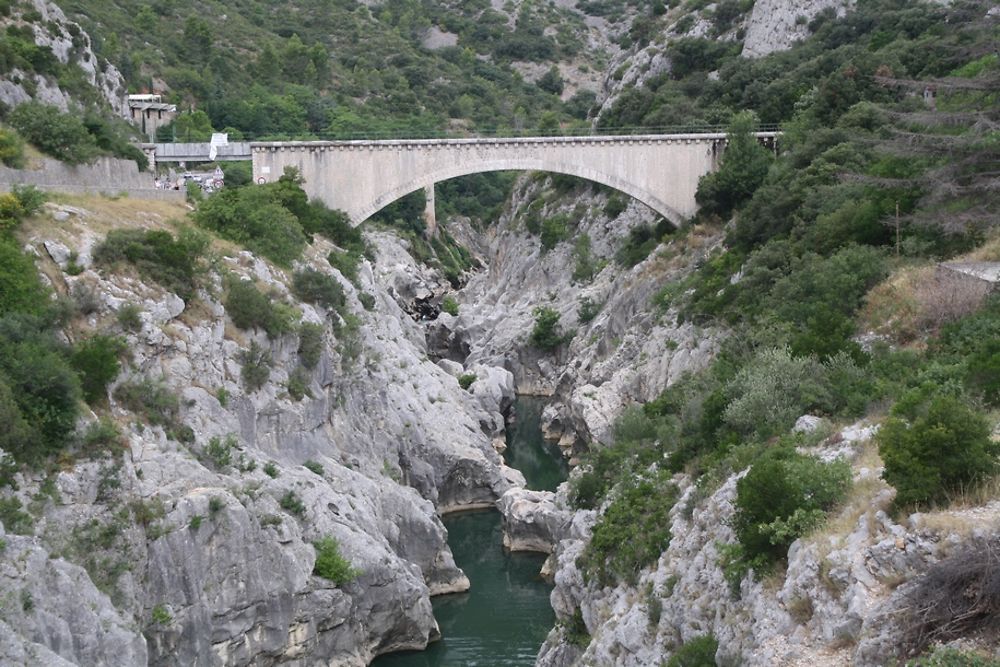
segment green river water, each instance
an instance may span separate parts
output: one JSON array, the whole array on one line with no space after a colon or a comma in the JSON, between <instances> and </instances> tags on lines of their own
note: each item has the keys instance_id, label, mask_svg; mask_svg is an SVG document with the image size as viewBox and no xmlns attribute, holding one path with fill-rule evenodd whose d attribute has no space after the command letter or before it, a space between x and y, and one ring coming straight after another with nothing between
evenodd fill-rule
<instances>
[{"instance_id":1,"label":"green river water","mask_svg":"<svg viewBox=\"0 0 1000 667\"><path fill-rule=\"evenodd\" d=\"M443 638L424 651L399 653L380 657L372 663L372 667L531 667L538 651L555 620L549 601L550 588L538 575L546 556L538 554L507 553L503 550L500 514L494 511L460 513L444 517L443 522L449 533L448 541L457 563L470 578L471 588L468 593L440 596L433 599L433 607ZM508 429L508 449L505 455L508 464L525 474L528 489L553 490L566 476L566 467L557 449L543 441L538 423L545 402L531 397L519 397L515 405L516 422Z\"/></svg>"}]
</instances>

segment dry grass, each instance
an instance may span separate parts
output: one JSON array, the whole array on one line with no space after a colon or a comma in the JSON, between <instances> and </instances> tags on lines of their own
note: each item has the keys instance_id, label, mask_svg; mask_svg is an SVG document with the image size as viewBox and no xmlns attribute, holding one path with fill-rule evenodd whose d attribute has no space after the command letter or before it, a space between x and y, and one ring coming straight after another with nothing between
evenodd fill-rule
<instances>
[{"instance_id":1,"label":"dry grass","mask_svg":"<svg viewBox=\"0 0 1000 667\"><path fill-rule=\"evenodd\" d=\"M980 308L986 295L985 289L974 282L944 275L935 265L922 265L902 268L869 292L859 317L860 326L865 330L884 335L901 344L911 343L935 334L942 326L974 312Z\"/></svg>"}]
</instances>

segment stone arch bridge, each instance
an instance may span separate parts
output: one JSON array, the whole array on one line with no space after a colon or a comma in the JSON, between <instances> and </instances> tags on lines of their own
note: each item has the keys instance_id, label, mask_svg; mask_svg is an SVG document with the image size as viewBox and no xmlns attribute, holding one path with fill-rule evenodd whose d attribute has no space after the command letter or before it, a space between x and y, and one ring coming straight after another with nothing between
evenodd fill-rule
<instances>
[{"instance_id":1,"label":"stone arch bridge","mask_svg":"<svg viewBox=\"0 0 1000 667\"><path fill-rule=\"evenodd\" d=\"M423 188L428 190L429 226L433 229L433 186L436 182L475 173L506 170L532 170L568 174L606 185L640 200L676 225L696 212L695 192L700 177L716 169L727 140L725 133L692 133L682 134L602 136L284 142L252 142L253 177L258 184L278 179L286 167L296 167L305 181L304 188L309 196L346 212L355 226L402 196ZM778 132L759 132L760 141L773 145Z\"/></svg>"}]
</instances>

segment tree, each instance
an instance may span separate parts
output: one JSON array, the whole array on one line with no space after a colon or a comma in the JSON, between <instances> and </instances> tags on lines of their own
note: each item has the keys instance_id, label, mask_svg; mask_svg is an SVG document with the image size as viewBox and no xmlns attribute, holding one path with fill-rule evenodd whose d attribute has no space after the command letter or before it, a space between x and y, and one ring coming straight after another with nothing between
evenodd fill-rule
<instances>
[{"instance_id":1,"label":"tree","mask_svg":"<svg viewBox=\"0 0 1000 667\"><path fill-rule=\"evenodd\" d=\"M705 176L700 180L696 194L696 200L705 212L726 217L740 204L749 199L764 180L770 167L772 156L759 142L755 134L758 130L759 125L754 112L745 111L736 115L731 122L727 132L727 146L718 171Z\"/></svg>"},{"instance_id":2,"label":"tree","mask_svg":"<svg viewBox=\"0 0 1000 667\"><path fill-rule=\"evenodd\" d=\"M178 141L189 143L192 142L205 142L210 140L213 130L210 119L204 111L196 110L187 112L178 115L174 121L174 133Z\"/></svg>"},{"instance_id":3,"label":"tree","mask_svg":"<svg viewBox=\"0 0 1000 667\"><path fill-rule=\"evenodd\" d=\"M538 87L547 92L557 95L561 95L564 89L564 83L559 70L554 64L537 82Z\"/></svg>"},{"instance_id":4,"label":"tree","mask_svg":"<svg viewBox=\"0 0 1000 667\"><path fill-rule=\"evenodd\" d=\"M57 107L35 102L25 102L12 111L8 120L23 137L43 152L65 162L76 164L86 162L97 156L98 148L94 139L77 116L61 112Z\"/></svg>"},{"instance_id":5,"label":"tree","mask_svg":"<svg viewBox=\"0 0 1000 667\"><path fill-rule=\"evenodd\" d=\"M893 408L893 416L884 423L877 436L880 454L885 464L883 478L897 489L896 504L901 506L945 500L950 492L958 492L996 470L1000 445L990 439L990 427L985 417L958 397L938 394L928 399L921 396L931 391L922 389L913 391Z\"/></svg>"}]
</instances>

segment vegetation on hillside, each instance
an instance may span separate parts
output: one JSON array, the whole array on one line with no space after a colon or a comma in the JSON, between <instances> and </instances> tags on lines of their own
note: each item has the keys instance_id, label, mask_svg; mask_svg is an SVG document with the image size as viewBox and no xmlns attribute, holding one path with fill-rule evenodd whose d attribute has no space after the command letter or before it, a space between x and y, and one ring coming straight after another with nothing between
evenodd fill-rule
<instances>
[{"instance_id":1,"label":"vegetation on hillside","mask_svg":"<svg viewBox=\"0 0 1000 667\"><path fill-rule=\"evenodd\" d=\"M621 417L612 446L591 451L571 491L577 507L610 506L593 531L596 536L619 524L634 527L616 534L616 544L638 545L651 536L643 521L649 501L630 494L636 480L663 468L695 475L702 496L733 472L752 467L739 485L733 524L739 543L723 550L727 574L738 580L750 567L760 572L780 562L793 540L813 530L844 495L851 481L843 465L823 464L794 451L821 438L788 434L797 417L808 412L841 421L861 417L874 405L893 406L878 442L898 508L944 502L996 473L1000 448L991 440L984 410L997 406L1000 354L994 342L1000 330L1000 304L975 297L953 299L949 290L926 290L919 303L921 327L906 340L861 344L858 312L867 324L883 325L909 308L896 274L971 250L997 234L996 137L1000 75L992 23L985 19L988 2L938 4L871 0L841 19L823 15L810 26L813 36L791 50L756 60L742 60L705 42L674 43L669 49L685 49L686 65L623 94L601 123L655 127L690 116L707 123L732 120L730 145L722 171L703 180L698 192L703 212L693 224L717 224L731 215L724 244L687 281L664 285L655 302L682 320L719 326L732 332L711 367L674 385L654 401ZM755 122L785 124L777 158L747 138ZM590 573L614 573L615 545L593 542L587 557L604 564ZM652 487L664 506L676 501L672 487ZM912 91L937 90L933 105ZM934 156L934 147L949 147L949 158ZM922 336L914 348L885 344L910 342ZM653 551L638 567L655 561Z\"/></svg>"}]
</instances>

